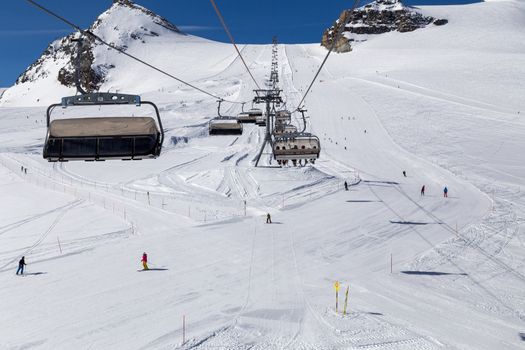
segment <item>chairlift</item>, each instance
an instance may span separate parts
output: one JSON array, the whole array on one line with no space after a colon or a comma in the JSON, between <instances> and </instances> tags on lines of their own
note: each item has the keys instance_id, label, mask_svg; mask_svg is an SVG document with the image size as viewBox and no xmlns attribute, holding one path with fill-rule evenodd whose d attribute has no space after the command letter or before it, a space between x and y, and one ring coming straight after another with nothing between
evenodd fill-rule
<instances>
[{"instance_id":1,"label":"chairlift","mask_svg":"<svg viewBox=\"0 0 525 350\"><path fill-rule=\"evenodd\" d=\"M209 121L209 135L235 135L242 134L243 130L243 126L241 122L237 118L230 116L222 116L220 112L220 107L223 100L218 100L218 116Z\"/></svg>"},{"instance_id":2,"label":"chairlift","mask_svg":"<svg viewBox=\"0 0 525 350\"><path fill-rule=\"evenodd\" d=\"M276 124L274 129L273 131L273 135L275 136L279 136L285 134L292 134L297 133L297 127L291 124Z\"/></svg>"},{"instance_id":3,"label":"chairlift","mask_svg":"<svg viewBox=\"0 0 525 350\"><path fill-rule=\"evenodd\" d=\"M255 120L256 125L261 126L266 126L266 115L261 113L261 114L256 116L256 122Z\"/></svg>"},{"instance_id":4,"label":"chairlift","mask_svg":"<svg viewBox=\"0 0 525 350\"><path fill-rule=\"evenodd\" d=\"M238 114L237 119L242 123L256 123L257 119L257 117L261 117L263 114L262 110L257 108L252 108L246 112L242 111L242 112Z\"/></svg>"},{"instance_id":5,"label":"chairlift","mask_svg":"<svg viewBox=\"0 0 525 350\"><path fill-rule=\"evenodd\" d=\"M316 159L318 159L320 154L320 142L318 137L310 133L300 132L295 132L297 133L285 134L275 137L273 143L273 151L274 159L281 165L287 165L288 161L292 161L293 165L305 165L309 162L314 164Z\"/></svg>"},{"instance_id":6,"label":"chairlift","mask_svg":"<svg viewBox=\"0 0 525 350\"><path fill-rule=\"evenodd\" d=\"M76 160L93 161L100 161L113 159L130 160L138 160L159 157L164 137L164 133L158 108L154 103L147 101L141 101L140 96L136 95L105 93L90 93L75 96L63 97L61 104L53 104L49 106L46 113L47 121L47 134L42 157L52 162L59 162ZM131 117L127 116L121 117L88 117L51 120L52 111L57 107L67 108L74 106L138 105L151 105L155 111L157 122L151 117Z\"/></svg>"}]
</instances>

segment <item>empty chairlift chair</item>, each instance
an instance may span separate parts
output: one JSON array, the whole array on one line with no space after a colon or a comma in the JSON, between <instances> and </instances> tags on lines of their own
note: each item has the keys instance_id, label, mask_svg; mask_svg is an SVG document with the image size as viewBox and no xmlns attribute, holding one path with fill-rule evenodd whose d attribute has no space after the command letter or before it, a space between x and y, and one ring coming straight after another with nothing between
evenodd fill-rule
<instances>
[{"instance_id":1,"label":"empty chairlift chair","mask_svg":"<svg viewBox=\"0 0 525 350\"><path fill-rule=\"evenodd\" d=\"M255 123L255 118L253 118L250 116L248 112L242 112L237 115L237 120L241 123Z\"/></svg>"},{"instance_id":2,"label":"empty chairlift chair","mask_svg":"<svg viewBox=\"0 0 525 350\"><path fill-rule=\"evenodd\" d=\"M242 134L243 130L243 126L237 118L228 116L222 116L220 113L220 106L222 101L219 101L218 112L218 117L212 119L209 123L209 135L237 135Z\"/></svg>"},{"instance_id":3,"label":"empty chairlift chair","mask_svg":"<svg viewBox=\"0 0 525 350\"><path fill-rule=\"evenodd\" d=\"M51 162L79 160L90 161L100 161L113 159L130 160L139 160L149 158L155 158L160 155L164 136L161 119L158 109L154 103L147 101L141 101L140 96L135 95L104 93L92 93L62 98L62 103L49 106L46 113L48 129L43 151L43 157ZM133 105L140 106L145 104L151 105L155 111L156 119L149 117L89 117L51 120L51 113L57 107L118 105Z\"/></svg>"},{"instance_id":4,"label":"empty chairlift chair","mask_svg":"<svg viewBox=\"0 0 525 350\"><path fill-rule=\"evenodd\" d=\"M280 136L276 136L273 143L273 154L279 165L286 165L290 159L295 167L297 164L302 165L308 163L306 162L315 163L315 160L319 158L320 152L320 142L318 137L310 133L300 132L301 133L285 134Z\"/></svg>"},{"instance_id":5,"label":"empty chairlift chair","mask_svg":"<svg viewBox=\"0 0 525 350\"><path fill-rule=\"evenodd\" d=\"M237 119L242 123L256 123L258 117L262 117L263 114L261 109L252 108L246 112L243 112L239 113Z\"/></svg>"},{"instance_id":6,"label":"empty chairlift chair","mask_svg":"<svg viewBox=\"0 0 525 350\"><path fill-rule=\"evenodd\" d=\"M266 126L266 115L265 115L261 112L260 114L256 115L256 122L255 120L256 125L261 126Z\"/></svg>"},{"instance_id":7,"label":"empty chairlift chair","mask_svg":"<svg viewBox=\"0 0 525 350\"><path fill-rule=\"evenodd\" d=\"M234 118L228 117L219 117L212 119L209 123L209 135L238 135L242 134L243 128L242 124L238 120Z\"/></svg>"}]
</instances>

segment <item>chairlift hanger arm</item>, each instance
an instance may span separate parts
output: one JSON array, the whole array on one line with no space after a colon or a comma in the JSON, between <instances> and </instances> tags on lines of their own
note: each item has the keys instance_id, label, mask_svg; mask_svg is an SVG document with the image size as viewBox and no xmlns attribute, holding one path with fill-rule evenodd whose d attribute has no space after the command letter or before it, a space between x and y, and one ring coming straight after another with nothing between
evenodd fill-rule
<instances>
[{"instance_id":1,"label":"chairlift hanger arm","mask_svg":"<svg viewBox=\"0 0 525 350\"><path fill-rule=\"evenodd\" d=\"M143 101L140 103L150 105L153 107L156 114L157 120L159 124L160 138L160 144L162 147L164 139L165 136L163 127L158 108L153 102L147 101Z\"/></svg>"},{"instance_id":2,"label":"chairlift hanger arm","mask_svg":"<svg viewBox=\"0 0 525 350\"><path fill-rule=\"evenodd\" d=\"M218 102L217 113L218 111L218 116L221 117L222 117L221 112L220 114L221 103L224 101L220 99L216 102Z\"/></svg>"},{"instance_id":3,"label":"chairlift hanger arm","mask_svg":"<svg viewBox=\"0 0 525 350\"><path fill-rule=\"evenodd\" d=\"M297 110L302 114L303 124L303 128L301 132L305 132L306 131L306 127L307 125L306 120L305 113L307 110L303 108L301 108Z\"/></svg>"}]
</instances>

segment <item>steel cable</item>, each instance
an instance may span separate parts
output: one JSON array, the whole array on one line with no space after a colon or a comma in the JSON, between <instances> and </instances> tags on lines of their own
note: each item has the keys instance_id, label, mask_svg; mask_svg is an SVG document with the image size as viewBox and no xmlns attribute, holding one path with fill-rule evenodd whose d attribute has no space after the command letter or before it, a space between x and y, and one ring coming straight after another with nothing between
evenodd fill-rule
<instances>
[{"instance_id":1,"label":"steel cable","mask_svg":"<svg viewBox=\"0 0 525 350\"><path fill-rule=\"evenodd\" d=\"M224 29L240 58L242 62L249 74L254 83L259 90L261 89L259 85L255 79L250 69L246 63L240 51L237 46L233 37L227 26L223 16L219 9L214 0L210 0L211 3Z\"/></svg>"}]
</instances>

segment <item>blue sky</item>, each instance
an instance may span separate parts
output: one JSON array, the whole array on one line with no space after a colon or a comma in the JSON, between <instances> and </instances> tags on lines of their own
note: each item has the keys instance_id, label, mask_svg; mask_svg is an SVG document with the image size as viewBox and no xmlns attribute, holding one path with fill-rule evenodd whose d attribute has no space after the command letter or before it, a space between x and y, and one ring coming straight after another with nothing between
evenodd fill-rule
<instances>
[{"instance_id":1,"label":"blue sky","mask_svg":"<svg viewBox=\"0 0 525 350\"><path fill-rule=\"evenodd\" d=\"M336 19L342 10L351 7L353 0L268 0L264 1L246 0L215 0L238 43L270 43L273 35L277 35L280 42L289 43L298 43L319 42L324 29ZM71 32L67 26L41 12L22 0L3 0L0 15L0 87L10 86L29 64L38 58L50 42ZM135 2L148 8L166 18L186 32L215 40L228 41L208 0L136 0ZM97 16L111 5L112 0L39 0L42 4L82 27L87 27L95 20ZM477 0L406 0L405 4L414 5L456 4L473 2ZM360 5L370 2L361 0Z\"/></svg>"}]
</instances>

